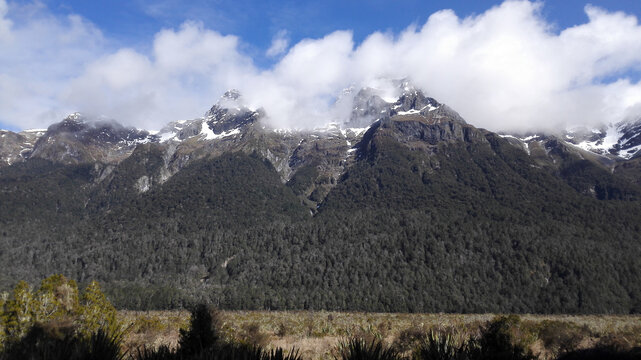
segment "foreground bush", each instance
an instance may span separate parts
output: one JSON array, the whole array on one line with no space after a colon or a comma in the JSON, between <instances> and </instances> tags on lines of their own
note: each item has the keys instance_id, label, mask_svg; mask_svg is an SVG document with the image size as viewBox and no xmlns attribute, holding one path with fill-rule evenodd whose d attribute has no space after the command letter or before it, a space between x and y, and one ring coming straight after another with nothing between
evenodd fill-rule
<instances>
[{"instance_id":1,"label":"foreground bush","mask_svg":"<svg viewBox=\"0 0 641 360\"><path fill-rule=\"evenodd\" d=\"M414 351L412 356L413 360L447 360L468 359L470 354L467 347L466 348L467 342L457 346L451 334L439 335L431 332Z\"/></svg>"},{"instance_id":2,"label":"foreground bush","mask_svg":"<svg viewBox=\"0 0 641 360\"><path fill-rule=\"evenodd\" d=\"M394 348L387 347L379 340L372 340L370 343L361 338L354 338L346 342L339 344L340 360L398 360L402 358Z\"/></svg>"},{"instance_id":3,"label":"foreground bush","mask_svg":"<svg viewBox=\"0 0 641 360\"><path fill-rule=\"evenodd\" d=\"M8 343L5 350L0 356L0 360L83 360L87 359L98 360L121 360L125 358L126 354L121 353L121 335L109 333L101 329L87 337L73 334L65 334L61 337L59 333L52 333L46 328L36 323L20 341Z\"/></svg>"},{"instance_id":4,"label":"foreground bush","mask_svg":"<svg viewBox=\"0 0 641 360\"><path fill-rule=\"evenodd\" d=\"M452 335L448 334L438 335L431 332L420 344L413 352L413 360L532 360L536 358L523 348L514 344L514 341L508 332L509 328L505 324L505 319L498 319L488 325L479 338L472 337L459 343L455 341Z\"/></svg>"}]
</instances>

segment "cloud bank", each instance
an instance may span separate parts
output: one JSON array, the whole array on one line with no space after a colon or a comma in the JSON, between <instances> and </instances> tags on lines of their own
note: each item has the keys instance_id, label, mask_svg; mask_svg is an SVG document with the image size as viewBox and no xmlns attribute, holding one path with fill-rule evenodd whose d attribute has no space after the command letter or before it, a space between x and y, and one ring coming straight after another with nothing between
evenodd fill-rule
<instances>
[{"instance_id":1,"label":"cloud bank","mask_svg":"<svg viewBox=\"0 0 641 360\"><path fill-rule=\"evenodd\" d=\"M460 18L453 11L445 10L432 14L425 24L410 26L399 34L376 32L357 45L350 31L336 31L318 39L306 39L289 47L286 30L276 34L266 55L281 57L270 69L257 68L251 57L243 52L242 39L208 30L203 24L186 21L180 28L159 30L147 52L129 48L112 48L98 29L78 16L59 18L50 15L43 6L18 7L0 0L0 103L0 121L20 128L43 127L61 119L63 113L76 111L112 117L122 122L144 128L157 129L170 121L199 117L229 88L239 89L250 106L265 108L272 126L303 129L345 119L348 108L335 106L336 97L347 87L385 87L384 79L409 78L428 95L455 108L469 123L496 131L522 131L551 130L574 125L596 125L641 116L641 82L629 76L641 74L641 26L634 16L586 6L587 22L567 29L555 29L541 14L543 4L526 1L507 1L476 16Z\"/></svg>"}]
</instances>

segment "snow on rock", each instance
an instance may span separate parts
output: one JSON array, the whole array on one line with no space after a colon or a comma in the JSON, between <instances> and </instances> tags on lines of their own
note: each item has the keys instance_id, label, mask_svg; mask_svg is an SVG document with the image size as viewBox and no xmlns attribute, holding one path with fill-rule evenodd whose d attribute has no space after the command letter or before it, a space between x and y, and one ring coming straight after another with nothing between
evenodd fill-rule
<instances>
[{"instance_id":1,"label":"snow on rock","mask_svg":"<svg viewBox=\"0 0 641 360\"><path fill-rule=\"evenodd\" d=\"M240 134L240 128L236 128L231 130L225 131L219 134L217 134L211 129L207 123L207 122L203 121L202 124L201 136L204 136L203 140L210 140L219 139L231 136Z\"/></svg>"}]
</instances>

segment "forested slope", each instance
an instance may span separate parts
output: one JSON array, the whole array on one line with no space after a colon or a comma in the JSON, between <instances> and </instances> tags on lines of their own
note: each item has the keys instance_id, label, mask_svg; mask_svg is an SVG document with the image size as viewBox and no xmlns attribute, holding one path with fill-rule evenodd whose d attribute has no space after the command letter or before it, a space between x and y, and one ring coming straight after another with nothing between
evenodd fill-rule
<instances>
[{"instance_id":1,"label":"forested slope","mask_svg":"<svg viewBox=\"0 0 641 360\"><path fill-rule=\"evenodd\" d=\"M96 181L96 168L80 165L67 166L30 161L0 170L2 229L0 261L5 265L0 280L6 289L18 279L34 280L56 272L84 282L98 279L117 306L129 308L167 308L205 300L227 309L317 309L383 311L625 313L641 311L641 266L639 186L586 161L569 156L559 168L543 168L524 152L496 134L450 120L428 122L411 118L399 118L373 125L358 144L353 164L337 179L313 216L304 204L304 189L315 181L314 166L301 167L286 184L272 164L257 153L236 152L194 160L169 179L143 192L135 191L135 181L162 162L161 155L148 146L140 149L114 169L108 186ZM138 173L137 163L148 168Z\"/></svg>"}]
</instances>

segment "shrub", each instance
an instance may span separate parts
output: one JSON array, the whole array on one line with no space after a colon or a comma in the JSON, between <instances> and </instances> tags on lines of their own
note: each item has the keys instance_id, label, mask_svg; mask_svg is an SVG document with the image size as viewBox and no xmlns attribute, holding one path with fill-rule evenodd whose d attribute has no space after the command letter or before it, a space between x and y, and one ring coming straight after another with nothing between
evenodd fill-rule
<instances>
[{"instance_id":1,"label":"shrub","mask_svg":"<svg viewBox=\"0 0 641 360\"><path fill-rule=\"evenodd\" d=\"M147 316L143 315L136 318L133 323L130 327L130 331L134 333L139 334L159 333L167 330L167 325L162 322L158 317L154 316Z\"/></svg>"},{"instance_id":2,"label":"shrub","mask_svg":"<svg viewBox=\"0 0 641 360\"><path fill-rule=\"evenodd\" d=\"M171 360L177 358L176 353L170 350L167 346L163 345L156 349L152 349L144 347L137 349L136 354L131 360Z\"/></svg>"},{"instance_id":3,"label":"shrub","mask_svg":"<svg viewBox=\"0 0 641 360\"><path fill-rule=\"evenodd\" d=\"M80 297L75 281L66 279L63 275L52 275L42 281L39 289L34 292L28 283L21 281L16 285L11 294L2 300L3 305L0 309L0 340L14 342L18 341L26 335L35 324L45 324L44 326L58 327L63 323L72 323L76 325L75 330L88 337L96 333L100 329L114 334L120 332L120 325L116 319L116 310L101 291L100 286L97 282L91 282Z\"/></svg>"},{"instance_id":4,"label":"shrub","mask_svg":"<svg viewBox=\"0 0 641 360\"><path fill-rule=\"evenodd\" d=\"M445 360L464 359L466 358L465 347L456 345L452 335L448 334L442 335L440 336L432 332L421 342L421 343L415 350L412 357L415 360Z\"/></svg>"},{"instance_id":5,"label":"shrub","mask_svg":"<svg viewBox=\"0 0 641 360\"><path fill-rule=\"evenodd\" d=\"M394 348L401 353L404 353L413 349L420 345L426 338L426 333L424 329L415 325L411 327L405 329L401 331L395 340L393 344Z\"/></svg>"},{"instance_id":6,"label":"shrub","mask_svg":"<svg viewBox=\"0 0 641 360\"><path fill-rule=\"evenodd\" d=\"M504 359L515 360L526 360L535 358L528 349L527 351L524 346L518 343L513 333L517 329L520 324L520 317L513 315L508 316L501 316L494 319L482 330L479 340L471 340L467 345L467 351L469 358L483 360L500 360Z\"/></svg>"},{"instance_id":7,"label":"shrub","mask_svg":"<svg viewBox=\"0 0 641 360\"><path fill-rule=\"evenodd\" d=\"M98 282L92 281L86 288L83 293L81 299L81 303L77 311L79 319L79 331L86 335L95 333L100 329L104 329L110 333L119 333L121 325L116 318L117 312L114 306L108 301L101 288Z\"/></svg>"},{"instance_id":8,"label":"shrub","mask_svg":"<svg viewBox=\"0 0 641 360\"><path fill-rule=\"evenodd\" d=\"M269 339L268 335L260 331L260 325L255 322L251 322L253 323L243 325L243 332L242 341L247 344L257 347L259 347L267 345Z\"/></svg>"},{"instance_id":9,"label":"shrub","mask_svg":"<svg viewBox=\"0 0 641 360\"><path fill-rule=\"evenodd\" d=\"M15 287L4 305L4 310L2 314L2 319L4 330L6 334L6 340L11 341L15 341L25 336L27 332L34 322L34 310L36 303L30 285L24 281L20 281Z\"/></svg>"},{"instance_id":10,"label":"shrub","mask_svg":"<svg viewBox=\"0 0 641 360\"><path fill-rule=\"evenodd\" d=\"M575 350L581 341L586 337L592 335L588 327L580 327L574 324L566 322L547 320L543 320L538 326L538 336L544 344L545 348L558 356L558 355Z\"/></svg>"},{"instance_id":11,"label":"shrub","mask_svg":"<svg viewBox=\"0 0 641 360\"><path fill-rule=\"evenodd\" d=\"M283 337L287 335L291 331L289 327L283 322L280 322L277 329L276 334L279 337Z\"/></svg>"},{"instance_id":12,"label":"shrub","mask_svg":"<svg viewBox=\"0 0 641 360\"><path fill-rule=\"evenodd\" d=\"M202 352L203 350L213 348L218 345L221 338L219 330L219 317L217 312L205 305L201 304L193 309L191 313L190 328L187 330L180 330L179 348L178 353L183 356L190 356Z\"/></svg>"},{"instance_id":13,"label":"shrub","mask_svg":"<svg viewBox=\"0 0 641 360\"><path fill-rule=\"evenodd\" d=\"M399 360L402 358L394 348L384 346L383 341L372 340L370 343L360 338L352 338L350 341L339 343L339 356L341 360Z\"/></svg>"}]
</instances>

